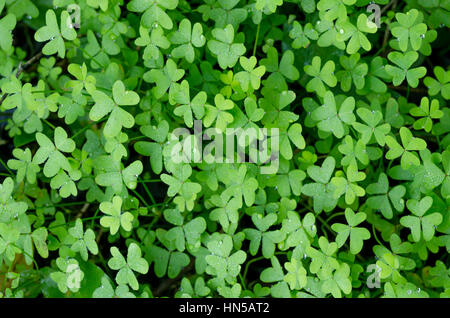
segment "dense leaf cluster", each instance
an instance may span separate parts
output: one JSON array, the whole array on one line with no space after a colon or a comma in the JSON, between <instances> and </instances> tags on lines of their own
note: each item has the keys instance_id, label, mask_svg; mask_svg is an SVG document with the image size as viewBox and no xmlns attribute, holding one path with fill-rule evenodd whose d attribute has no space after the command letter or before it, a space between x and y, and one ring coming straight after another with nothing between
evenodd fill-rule
<instances>
[{"instance_id":1,"label":"dense leaf cluster","mask_svg":"<svg viewBox=\"0 0 450 318\"><path fill-rule=\"evenodd\" d=\"M1 129L0 176L0 297L376 297L450 297L450 107L450 73L448 69L450 2L446 0L0 0L0 125ZM279 128L279 169L271 174L260 174L261 163L176 162L171 154L176 142L172 133L177 128L193 129L195 120L201 120L205 128ZM380 24L367 8L369 4L380 5ZM239 143L249 153L250 142ZM266 144L273 152L277 146Z\"/></svg>"}]
</instances>

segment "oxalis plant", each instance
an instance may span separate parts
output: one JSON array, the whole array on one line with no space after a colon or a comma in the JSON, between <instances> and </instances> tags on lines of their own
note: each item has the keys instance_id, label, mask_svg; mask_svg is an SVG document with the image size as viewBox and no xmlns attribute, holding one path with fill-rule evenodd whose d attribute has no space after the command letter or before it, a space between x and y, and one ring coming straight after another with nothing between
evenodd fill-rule
<instances>
[{"instance_id":1,"label":"oxalis plant","mask_svg":"<svg viewBox=\"0 0 450 318\"><path fill-rule=\"evenodd\" d=\"M270 297L299 298L320 297L450 297L450 110L447 105L450 93L448 30L450 23L450 1L444 0L227 0L0 0L0 176L0 297ZM236 140L233 148L223 145L204 151L230 129L259 132ZM176 131L188 132L189 149ZM220 161L221 146L229 150ZM257 158L263 151L269 153L263 161ZM272 163L273 169L261 169Z\"/></svg>"}]
</instances>

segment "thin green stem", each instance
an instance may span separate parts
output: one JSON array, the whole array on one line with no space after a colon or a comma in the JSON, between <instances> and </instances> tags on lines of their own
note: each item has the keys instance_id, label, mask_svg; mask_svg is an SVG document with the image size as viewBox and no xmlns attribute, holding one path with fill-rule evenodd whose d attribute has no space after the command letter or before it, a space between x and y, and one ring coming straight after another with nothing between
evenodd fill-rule
<instances>
[{"instance_id":1,"label":"thin green stem","mask_svg":"<svg viewBox=\"0 0 450 318\"><path fill-rule=\"evenodd\" d=\"M334 218L335 217L342 215L345 215L345 212L340 212L333 214L332 214L328 219L327 218L325 222L328 224L330 220Z\"/></svg>"},{"instance_id":2,"label":"thin green stem","mask_svg":"<svg viewBox=\"0 0 450 318\"><path fill-rule=\"evenodd\" d=\"M245 267L243 276L244 280L246 279L248 270L250 265L254 263L255 262L265 259L266 260L270 260L262 256L260 256L253 259L252 259L246 263L246 267ZM285 255L288 253L286 252L277 252L273 254L276 255Z\"/></svg>"},{"instance_id":3,"label":"thin green stem","mask_svg":"<svg viewBox=\"0 0 450 318\"><path fill-rule=\"evenodd\" d=\"M50 127L54 130L56 129L56 127L48 121L45 119L42 120Z\"/></svg>"},{"instance_id":4,"label":"thin green stem","mask_svg":"<svg viewBox=\"0 0 450 318\"><path fill-rule=\"evenodd\" d=\"M317 215L314 216L322 223L323 227L324 225L331 233L335 233L334 232L331 228L322 217L319 217L321 216L317 214Z\"/></svg>"},{"instance_id":5,"label":"thin green stem","mask_svg":"<svg viewBox=\"0 0 450 318\"><path fill-rule=\"evenodd\" d=\"M33 208L27 209L30 211L37 210L35 209L42 208L64 207L80 205L83 205L90 202L84 201L82 202L71 202L58 204L50 206L46 206Z\"/></svg>"},{"instance_id":6,"label":"thin green stem","mask_svg":"<svg viewBox=\"0 0 450 318\"><path fill-rule=\"evenodd\" d=\"M33 256L31 255L27 252L21 248L15 245L15 244L11 244L15 247L21 250L21 252L25 254L27 256L31 258L35 266L37 271L39 271L39 267Z\"/></svg>"},{"instance_id":7,"label":"thin green stem","mask_svg":"<svg viewBox=\"0 0 450 318\"><path fill-rule=\"evenodd\" d=\"M258 23L257 28L255 39L253 50L253 55L251 56L255 56L257 47L258 40L260 31L260 27L261 23Z\"/></svg>"},{"instance_id":8,"label":"thin green stem","mask_svg":"<svg viewBox=\"0 0 450 318\"><path fill-rule=\"evenodd\" d=\"M15 176L11 169L7 166L5 162L0 158L0 163L8 172L11 177L14 177Z\"/></svg>"},{"instance_id":9,"label":"thin green stem","mask_svg":"<svg viewBox=\"0 0 450 318\"><path fill-rule=\"evenodd\" d=\"M98 208L97 207L95 214L94 212L94 216L92 217L95 217L91 220L91 228L95 227L94 226L94 222L95 220L94 218L97 217L98 213L100 209Z\"/></svg>"},{"instance_id":10,"label":"thin green stem","mask_svg":"<svg viewBox=\"0 0 450 318\"><path fill-rule=\"evenodd\" d=\"M239 273L239 277L241 282L241 284L244 290L246 290L246 285L243 277L241 273Z\"/></svg>"},{"instance_id":11,"label":"thin green stem","mask_svg":"<svg viewBox=\"0 0 450 318\"><path fill-rule=\"evenodd\" d=\"M95 125L107 120L107 117L104 118L96 122L94 122L84 127L71 137L71 139L73 139L80 135L81 134L88 129Z\"/></svg>"},{"instance_id":12,"label":"thin green stem","mask_svg":"<svg viewBox=\"0 0 450 318\"><path fill-rule=\"evenodd\" d=\"M75 220L62 224L59 224L47 227L49 228L47 229L55 228L61 226L74 224L77 221ZM80 218L80 220L85 221L93 220L101 218L103 216L93 216L95 217Z\"/></svg>"},{"instance_id":13,"label":"thin green stem","mask_svg":"<svg viewBox=\"0 0 450 318\"><path fill-rule=\"evenodd\" d=\"M128 143L132 141L137 140L144 138L146 138L146 136L136 136L138 137L134 137L127 140L127 144Z\"/></svg>"},{"instance_id":14,"label":"thin green stem","mask_svg":"<svg viewBox=\"0 0 450 318\"><path fill-rule=\"evenodd\" d=\"M387 173L389 171L394 160L390 160L386 171Z\"/></svg>"},{"instance_id":15,"label":"thin green stem","mask_svg":"<svg viewBox=\"0 0 450 318\"><path fill-rule=\"evenodd\" d=\"M81 47L77 47L85 54L96 63L103 69L105 68L105 66L96 60L95 57L94 57L91 55L85 50Z\"/></svg>"},{"instance_id":16,"label":"thin green stem","mask_svg":"<svg viewBox=\"0 0 450 318\"><path fill-rule=\"evenodd\" d=\"M147 194L151 200L152 202L152 204L156 204L156 202L153 196L145 183L142 183L143 186Z\"/></svg>"},{"instance_id":17,"label":"thin green stem","mask_svg":"<svg viewBox=\"0 0 450 318\"><path fill-rule=\"evenodd\" d=\"M384 247L385 247L378 238L376 232L376 230L374 224L372 224L372 230L374 237L378 244Z\"/></svg>"},{"instance_id":18,"label":"thin green stem","mask_svg":"<svg viewBox=\"0 0 450 318\"><path fill-rule=\"evenodd\" d=\"M133 189L132 191L140 200L146 207L149 207L150 206L146 201L137 191Z\"/></svg>"},{"instance_id":19,"label":"thin green stem","mask_svg":"<svg viewBox=\"0 0 450 318\"><path fill-rule=\"evenodd\" d=\"M440 140L440 137L437 135L435 135L437 142L439 150L439 152L442 152L442 148Z\"/></svg>"}]
</instances>

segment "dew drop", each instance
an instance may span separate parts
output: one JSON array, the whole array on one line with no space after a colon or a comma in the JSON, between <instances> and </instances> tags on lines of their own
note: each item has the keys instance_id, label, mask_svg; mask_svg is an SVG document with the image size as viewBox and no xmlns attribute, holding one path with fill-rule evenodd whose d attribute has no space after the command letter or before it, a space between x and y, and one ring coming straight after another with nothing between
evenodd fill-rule
<instances>
[{"instance_id":1,"label":"dew drop","mask_svg":"<svg viewBox=\"0 0 450 318\"><path fill-rule=\"evenodd\" d=\"M417 293L420 293L421 289L420 286L417 290Z\"/></svg>"},{"instance_id":2,"label":"dew drop","mask_svg":"<svg viewBox=\"0 0 450 318\"><path fill-rule=\"evenodd\" d=\"M408 290L407 293L409 295L413 292L410 290Z\"/></svg>"},{"instance_id":3,"label":"dew drop","mask_svg":"<svg viewBox=\"0 0 450 318\"><path fill-rule=\"evenodd\" d=\"M339 32L341 33L339 34L344 34L344 30L342 29L341 28Z\"/></svg>"}]
</instances>

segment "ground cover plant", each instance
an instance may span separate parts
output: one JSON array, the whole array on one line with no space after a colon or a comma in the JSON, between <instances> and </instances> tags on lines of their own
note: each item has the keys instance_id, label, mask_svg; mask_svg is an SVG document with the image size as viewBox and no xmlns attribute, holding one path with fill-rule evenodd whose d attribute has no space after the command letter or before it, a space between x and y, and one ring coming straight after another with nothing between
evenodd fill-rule
<instances>
[{"instance_id":1,"label":"ground cover plant","mask_svg":"<svg viewBox=\"0 0 450 318\"><path fill-rule=\"evenodd\" d=\"M447 105L450 94L449 46L450 0L0 0L0 297L321 297L450 297L450 110ZM193 132L199 120L205 128L257 128L276 129L277 134L236 141L247 158L253 158L252 145L261 139L278 167L269 173L261 173L265 163L257 160L218 162L209 157L179 162L173 155L179 141L173 133L177 128Z\"/></svg>"}]
</instances>

